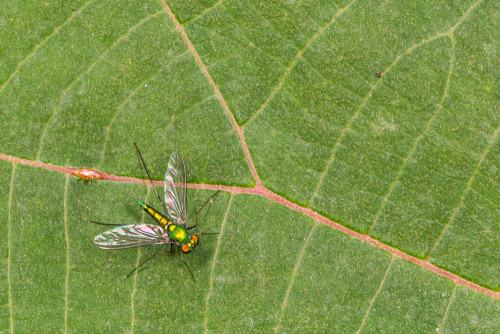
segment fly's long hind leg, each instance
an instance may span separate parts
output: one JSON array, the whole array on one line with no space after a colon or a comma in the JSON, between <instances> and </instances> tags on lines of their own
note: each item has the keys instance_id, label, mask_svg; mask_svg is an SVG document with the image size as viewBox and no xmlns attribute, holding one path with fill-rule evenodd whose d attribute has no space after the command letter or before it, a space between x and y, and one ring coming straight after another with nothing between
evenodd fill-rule
<instances>
[{"instance_id":1,"label":"fly's long hind leg","mask_svg":"<svg viewBox=\"0 0 500 334\"><path fill-rule=\"evenodd\" d=\"M220 189L218 190L206 200L206 202L200 207L196 213L195 225L192 226L187 228L189 230L193 228L197 227L198 223L198 217L203 208L210 202L219 194L221 190Z\"/></svg>"},{"instance_id":2,"label":"fly's long hind leg","mask_svg":"<svg viewBox=\"0 0 500 334\"><path fill-rule=\"evenodd\" d=\"M181 259L184 263L189 271L190 274L193 280L194 283L195 280L194 276L193 274L187 263L183 258L183 254L180 250L181 258Z\"/></svg>"},{"instance_id":3,"label":"fly's long hind leg","mask_svg":"<svg viewBox=\"0 0 500 334\"><path fill-rule=\"evenodd\" d=\"M136 143L134 141L134 145L139 156L141 162L146 172L148 178L150 182L151 186L155 192L159 201L161 204L166 214L167 213L168 215L168 212L164 202L161 198L155 187L145 163L141 153Z\"/></svg>"},{"instance_id":4,"label":"fly's long hind leg","mask_svg":"<svg viewBox=\"0 0 500 334\"><path fill-rule=\"evenodd\" d=\"M164 253L158 253L151 256L144 261L140 264L131 272L126 276L122 278L124 279L127 279L129 277L138 269L147 262L157 256L164 255L171 255L172 253L172 251Z\"/></svg>"},{"instance_id":5,"label":"fly's long hind leg","mask_svg":"<svg viewBox=\"0 0 500 334\"><path fill-rule=\"evenodd\" d=\"M105 223L99 222L91 220L90 221L90 222L95 224L109 226L122 226L127 224L121 224Z\"/></svg>"}]
</instances>

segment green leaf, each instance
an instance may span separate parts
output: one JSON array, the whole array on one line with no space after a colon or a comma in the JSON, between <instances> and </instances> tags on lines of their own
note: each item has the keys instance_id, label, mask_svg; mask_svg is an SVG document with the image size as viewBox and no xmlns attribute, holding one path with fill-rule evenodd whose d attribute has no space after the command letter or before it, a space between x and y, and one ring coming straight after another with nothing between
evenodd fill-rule
<instances>
[{"instance_id":1,"label":"green leaf","mask_svg":"<svg viewBox=\"0 0 500 334\"><path fill-rule=\"evenodd\" d=\"M126 2L84 0L69 2L3 1L0 11L0 333L51 332L318 332L344 333L385 332L496 333L500 331L500 248L498 171L500 167L497 16L500 8L496 1L309 1L186 0ZM156 257L126 280L121 279L149 256L170 250L163 246L107 252L92 245L94 236L108 229L89 220L126 224L152 221L135 202L141 199L160 209L132 144L137 142L154 180L163 180L169 155L176 150L185 157L188 176L188 212L192 222L196 211L218 187L227 186L201 213L198 231L220 233L200 236L200 246L185 258L197 281L192 282L179 254ZM86 167L106 173L104 180L90 182L71 177L72 168Z\"/></svg>"}]
</instances>

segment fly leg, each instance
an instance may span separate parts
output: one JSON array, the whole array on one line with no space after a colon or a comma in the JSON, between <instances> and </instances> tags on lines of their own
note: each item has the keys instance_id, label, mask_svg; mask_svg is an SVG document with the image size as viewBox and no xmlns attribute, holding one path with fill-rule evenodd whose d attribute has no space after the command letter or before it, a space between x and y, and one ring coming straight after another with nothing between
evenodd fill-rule
<instances>
[{"instance_id":1,"label":"fly leg","mask_svg":"<svg viewBox=\"0 0 500 334\"><path fill-rule=\"evenodd\" d=\"M109 226L122 226L126 224L121 224L105 223L99 222L91 220L90 222L95 224Z\"/></svg>"},{"instance_id":2,"label":"fly leg","mask_svg":"<svg viewBox=\"0 0 500 334\"><path fill-rule=\"evenodd\" d=\"M134 141L134 145L138 154L142 164L146 172L148 178L150 182L151 186L155 192L159 201L161 204L166 214L168 212L164 202L161 198L158 192L155 187L153 182L151 178L148 170L145 164L144 160L140 151L136 143Z\"/></svg>"},{"instance_id":3,"label":"fly leg","mask_svg":"<svg viewBox=\"0 0 500 334\"><path fill-rule=\"evenodd\" d=\"M144 261L140 264L131 272L126 276L122 278L124 279L126 279L129 277L139 268L147 262L157 256L164 255L172 255L172 244L171 246L171 250L170 252L162 253L158 253L151 256Z\"/></svg>"},{"instance_id":4,"label":"fly leg","mask_svg":"<svg viewBox=\"0 0 500 334\"><path fill-rule=\"evenodd\" d=\"M193 282L195 281L194 276L186 261L183 258L183 254L180 250L179 248L180 253L181 257L181 259L184 263L189 271L191 276L193 280Z\"/></svg>"},{"instance_id":5,"label":"fly leg","mask_svg":"<svg viewBox=\"0 0 500 334\"><path fill-rule=\"evenodd\" d=\"M200 207L196 213L195 225L192 226L187 228L189 230L193 228L197 227L198 223L198 217L203 208L210 202L219 194L221 190L219 188L213 195L209 197L205 203Z\"/></svg>"}]
</instances>

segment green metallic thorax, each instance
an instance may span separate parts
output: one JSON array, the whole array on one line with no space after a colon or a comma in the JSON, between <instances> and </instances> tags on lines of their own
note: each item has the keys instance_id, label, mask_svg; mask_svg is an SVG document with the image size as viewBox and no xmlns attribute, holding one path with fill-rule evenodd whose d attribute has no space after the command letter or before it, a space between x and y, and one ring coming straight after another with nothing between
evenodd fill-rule
<instances>
[{"instance_id":1,"label":"green metallic thorax","mask_svg":"<svg viewBox=\"0 0 500 334\"><path fill-rule=\"evenodd\" d=\"M180 245L184 244L190 240L188 231L187 231L185 227L180 225L170 224L167 228L170 238L176 243Z\"/></svg>"}]
</instances>

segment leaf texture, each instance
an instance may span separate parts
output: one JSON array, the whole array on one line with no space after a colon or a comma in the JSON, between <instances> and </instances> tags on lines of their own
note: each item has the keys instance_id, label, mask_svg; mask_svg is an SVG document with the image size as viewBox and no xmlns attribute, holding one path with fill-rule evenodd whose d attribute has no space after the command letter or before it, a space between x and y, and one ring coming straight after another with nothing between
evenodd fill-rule
<instances>
[{"instance_id":1,"label":"leaf texture","mask_svg":"<svg viewBox=\"0 0 500 334\"><path fill-rule=\"evenodd\" d=\"M490 0L441 2L431 1L263 1L237 0L85 1L12 2L0 3L0 328L0 333L51 332L78 333L222 332L437 333L498 333L500 329L500 248L498 171L500 167L497 21L500 5ZM192 282L179 254L157 257L126 280L120 280L147 257L170 250L170 245L110 251L93 246L93 238L106 229L88 221L154 224L135 203L140 199L161 210L132 145L137 142L154 180L162 182L170 154L180 152L186 162L188 189L188 226L194 223L195 212L219 187L228 186L200 213L198 232L218 232L201 236L195 252L184 256L197 282ZM69 175L70 168L93 168L107 179L88 183Z\"/></svg>"}]
</instances>

